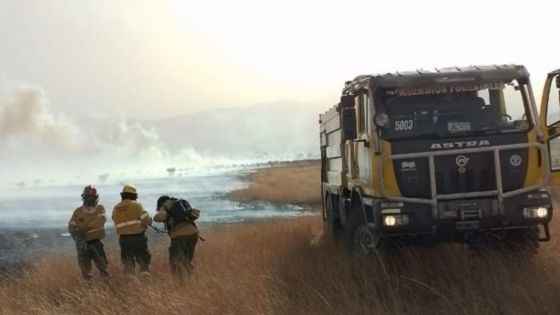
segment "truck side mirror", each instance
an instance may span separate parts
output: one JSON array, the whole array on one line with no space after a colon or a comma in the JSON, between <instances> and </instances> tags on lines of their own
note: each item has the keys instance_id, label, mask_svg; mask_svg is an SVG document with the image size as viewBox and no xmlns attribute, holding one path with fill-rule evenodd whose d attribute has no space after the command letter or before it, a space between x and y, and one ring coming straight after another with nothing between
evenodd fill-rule
<instances>
[{"instance_id":1,"label":"truck side mirror","mask_svg":"<svg viewBox=\"0 0 560 315\"><path fill-rule=\"evenodd\" d=\"M353 95L342 95L340 101L340 106L343 108L355 107L355 99Z\"/></svg>"},{"instance_id":2,"label":"truck side mirror","mask_svg":"<svg viewBox=\"0 0 560 315\"><path fill-rule=\"evenodd\" d=\"M341 118L342 136L343 140L353 140L357 138L356 108L352 107L345 107L343 106L341 110Z\"/></svg>"}]
</instances>

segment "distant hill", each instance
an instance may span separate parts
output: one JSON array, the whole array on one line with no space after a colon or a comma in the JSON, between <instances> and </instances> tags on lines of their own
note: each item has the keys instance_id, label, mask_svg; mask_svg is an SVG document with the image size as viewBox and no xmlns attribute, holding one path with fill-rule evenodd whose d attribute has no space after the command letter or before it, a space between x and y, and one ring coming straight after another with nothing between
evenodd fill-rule
<instances>
[{"instance_id":1,"label":"distant hill","mask_svg":"<svg viewBox=\"0 0 560 315\"><path fill-rule=\"evenodd\" d=\"M173 151L190 146L200 153L243 157L268 156L275 158L298 155L303 158L312 155L318 155L319 146L318 125L318 114L324 111L330 106L323 104L309 104L284 101L279 102L242 107L215 109L192 114L182 115L158 121L142 122L147 126L154 127L160 136L162 141Z\"/></svg>"}]
</instances>

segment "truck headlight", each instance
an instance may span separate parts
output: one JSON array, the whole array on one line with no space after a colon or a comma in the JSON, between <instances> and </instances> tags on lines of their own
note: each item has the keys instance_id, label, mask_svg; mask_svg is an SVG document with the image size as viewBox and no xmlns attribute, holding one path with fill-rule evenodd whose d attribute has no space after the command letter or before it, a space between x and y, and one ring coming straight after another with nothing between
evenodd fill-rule
<instances>
[{"instance_id":1,"label":"truck headlight","mask_svg":"<svg viewBox=\"0 0 560 315\"><path fill-rule=\"evenodd\" d=\"M543 207L540 207L536 209L536 217L539 218L546 218L548 215L548 209Z\"/></svg>"},{"instance_id":2,"label":"truck headlight","mask_svg":"<svg viewBox=\"0 0 560 315\"><path fill-rule=\"evenodd\" d=\"M397 217L393 215L389 215L384 217L384 224L387 226L395 226L397 221L396 218Z\"/></svg>"},{"instance_id":3,"label":"truck headlight","mask_svg":"<svg viewBox=\"0 0 560 315\"><path fill-rule=\"evenodd\" d=\"M544 207L527 207L523 209L523 214L525 219L543 219L548 217L548 208Z\"/></svg>"},{"instance_id":4,"label":"truck headlight","mask_svg":"<svg viewBox=\"0 0 560 315\"><path fill-rule=\"evenodd\" d=\"M385 215L383 218L383 224L388 227L391 227L408 225L410 221L409 217L410 216L401 214L399 215Z\"/></svg>"}]
</instances>

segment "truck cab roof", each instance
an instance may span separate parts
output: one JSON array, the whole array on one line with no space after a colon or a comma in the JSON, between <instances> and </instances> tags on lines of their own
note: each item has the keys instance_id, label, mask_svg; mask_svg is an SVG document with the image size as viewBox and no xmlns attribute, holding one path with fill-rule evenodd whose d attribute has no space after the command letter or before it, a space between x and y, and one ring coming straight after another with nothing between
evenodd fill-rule
<instances>
[{"instance_id":1,"label":"truck cab roof","mask_svg":"<svg viewBox=\"0 0 560 315\"><path fill-rule=\"evenodd\" d=\"M347 82L343 90L343 94L347 94L353 91L368 89L374 90L377 88L389 88L415 86L428 86L454 84L499 81L501 82L514 80L527 81L529 78L529 74L526 68L521 65L482 65L478 66L458 67L452 67L430 70L419 69L415 71L396 72L392 73L371 75L365 75L359 76L352 80Z\"/></svg>"}]
</instances>

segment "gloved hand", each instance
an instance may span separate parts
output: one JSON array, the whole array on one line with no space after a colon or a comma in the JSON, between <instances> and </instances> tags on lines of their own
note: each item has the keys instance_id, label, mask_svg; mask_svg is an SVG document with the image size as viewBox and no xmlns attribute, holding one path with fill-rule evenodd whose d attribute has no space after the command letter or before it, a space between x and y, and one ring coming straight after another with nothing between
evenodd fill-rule
<instances>
[{"instance_id":1,"label":"gloved hand","mask_svg":"<svg viewBox=\"0 0 560 315\"><path fill-rule=\"evenodd\" d=\"M86 230L85 226L81 223L78 223L76 228L72 234L71 235L75 242L78 249L81 250L85 249L87 246L86 240L85 238Z\"/></svg>"},{"instance_id":2,"label":"gloved hand","mask_svg":"<svg viewBox=\"0 0 560 315\"><path fill-rule=\"evenodd\" d=\"M71 234L72 238L75 240L81 239L85 238L86 230L86 229L83 223L78 223L76 227L72 233Z\"/></svg>"}]
</instances>

